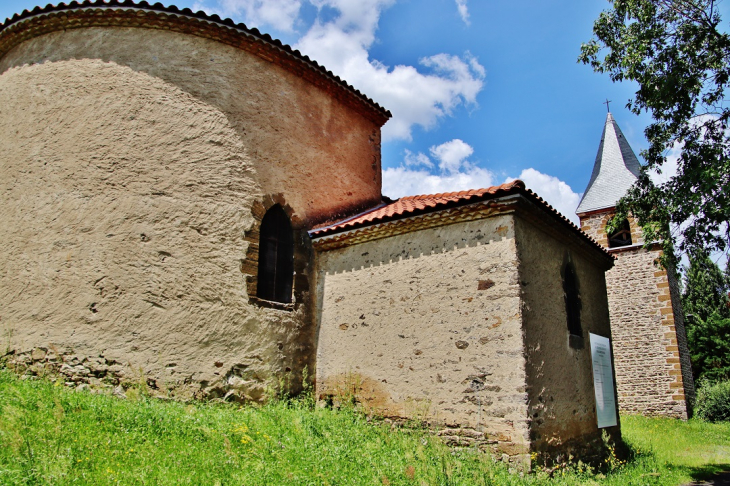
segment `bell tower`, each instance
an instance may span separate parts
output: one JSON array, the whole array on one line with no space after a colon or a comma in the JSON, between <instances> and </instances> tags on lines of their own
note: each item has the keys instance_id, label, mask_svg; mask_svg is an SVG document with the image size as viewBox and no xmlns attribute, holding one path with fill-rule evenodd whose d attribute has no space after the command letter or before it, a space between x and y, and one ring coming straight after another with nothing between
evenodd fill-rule
<instances>
[{"instance_id":1,"label":"bell tower","mask_svg":"<svg viewBox=\"0 0 730 486\"><path fill-rule=\"evenodd\" d=\"M606 279L610 312L619 406L622 412L687 419L691 412L689 407L694 398L694 388L677 279L673 268L668 271L654 264L662 252L660 242L654 242L646 249L641 229L631 217L621 223L617 230L609 234L606 228L615 213L616 203L627 191L639 176L641 165L610 112L607 116L593 170L590 180L576 212L580 219L581 229L603 246L617 258L614 268L606 272Z\"/></svg>"}]
</instances>

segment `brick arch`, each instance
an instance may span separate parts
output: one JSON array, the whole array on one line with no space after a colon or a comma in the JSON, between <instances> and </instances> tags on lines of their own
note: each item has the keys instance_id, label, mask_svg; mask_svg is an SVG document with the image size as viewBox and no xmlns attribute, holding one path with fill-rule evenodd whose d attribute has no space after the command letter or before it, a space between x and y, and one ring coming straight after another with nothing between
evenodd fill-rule
<instances>
[{"instance_id":1,"label":"brick arch","mask_svg":"<svg viewBox=\"0 0 730 486\"><path fill-rule=\"evenodd\" d=\"M254 223L251 229L245 232L244 239L248 244L245 258L241 262L240 270L245 276L247 294L249 303L263 307L289 311L297 309L304 301L304 295L309 289L309 282L306 273L309 261L309 253L308 236L302 220L296 215L294 210L286 201L282 194L265 195L261 200L255 201L251 209ZM290 220L294 234L294 263L293 302L289 304L264 300L257 297L258 268L259 258L260 230L262 221L269 209L278 204L282 208Z\"/></svg>"}]
</instances>

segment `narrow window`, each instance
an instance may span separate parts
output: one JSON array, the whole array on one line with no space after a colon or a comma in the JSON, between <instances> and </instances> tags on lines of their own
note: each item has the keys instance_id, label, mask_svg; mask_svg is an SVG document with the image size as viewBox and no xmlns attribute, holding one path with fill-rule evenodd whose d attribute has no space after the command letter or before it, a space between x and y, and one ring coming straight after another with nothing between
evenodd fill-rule
<instances>
[{"instance_id":1,"label":"narrow window","mask_svg":"<svg viewBox=\"0 0 730 486\"><path fill-rule=\"evenodd\" d=\"M290 220L280 205L275 205L267 211L262 221L260 229L259 261L258 267L257 296L265 300L283 303L291 303L292 297L293 273L293 255L294 251L293 236Z\"/></svg>"},{"instance_id":2,"label":"narrow window","mask_svg":"<svg viewBox=\"0 0 730 486\"><path fill-rule=\"evenodd\" d=\"M609 235L609 248L614 248L619 247L628 246L632 244L630 225L627 219L624 219L621 223L617 230L610 234Z\"/></svg>"},{"instance_id":3,"label":"narrow window","mask_svg":"<svg viewBox=\"0 0 730 486\"><path fill-rule=\"evenodd\" d=\"M564 290L568 329L571 335L582 337L582 330L580 320L581 303L578 288L578 284L574 269L572 264L566 264L564 274L563 286Z\"/></svg>"}]
</instances>

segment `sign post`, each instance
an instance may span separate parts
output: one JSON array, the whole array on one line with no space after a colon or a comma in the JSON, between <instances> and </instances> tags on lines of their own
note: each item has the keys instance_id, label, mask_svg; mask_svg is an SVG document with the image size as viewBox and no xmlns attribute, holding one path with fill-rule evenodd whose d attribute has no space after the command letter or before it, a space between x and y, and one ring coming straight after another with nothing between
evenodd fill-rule
<instances>
[{"instance_id":1,"label":"sign post","mask_svg":"<svg viewBox=\"0 0 730 486\"><path fill-rule=\"evenodd\" d=\"M590 342L597 416L598 428L617 426L616 399L614 391L613 370L611 359L611 350L610 339L590 333Z\"/></svg>"}]
</instances>

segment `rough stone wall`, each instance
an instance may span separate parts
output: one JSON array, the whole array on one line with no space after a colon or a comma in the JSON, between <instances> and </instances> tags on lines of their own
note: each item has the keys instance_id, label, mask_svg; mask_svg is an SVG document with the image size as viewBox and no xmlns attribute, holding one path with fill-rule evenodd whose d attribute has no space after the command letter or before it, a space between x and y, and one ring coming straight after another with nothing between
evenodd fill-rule
<instances>
[{"instance_id":1,"label":"rough stone wall","mask_svg":"<svg viewBox=\"0 0 730 486\"><path fill-rule=\"evenodd\" d=\"M681 303L681 294L676 273L673 269L667 272L668 292L670 298L672 313L663 315L663 320L667 328L667 335L672 338L671 334L674 330L676 341L677 349L674 353L673 359L679 357L680 361L678 367L673 361L674 367L670 373L677 376L677 371L681 371L681 376L688 414L691 415L696 396L688 343L684 318L684 314ZM667 295L667 291L663 291L663 295ZM672 330L671 322L675 323ZM668 302L665 300L665 308ZM681 394L676 393L677 397Z\"/></svg>"},{"instance_id":2,"label":"rough stone wall","mask_svg":"<svg viewBox=\"0 0 730 486\"><path fill-rule=\"evenodd\" d=\"M272 201L284 201L298 230L324 215L379 198L379 132L376 126L290 73L246 53L207 39L151 29L95 28L52 33L26 41L0 60L0 241L4 242L0 259L0 325L3 347L20 354L35 348L60 349L81 359L103 358L144 372L157 387L184 396L222 396L233 390L242 399L261 399L278 376L300 382L303 366L312 367L314 359L310 293L299 291L300 301L291 310L249 305L244 273L250 236L257 232L255 208ZM300 238L297 254L307 256L307 238Z\"/></svg>"},{"instance_id":3,"label":"rough stone wall","mask_svg":"<svg viewBox=\"0 0 730 486\"><path fill-rule=\"evenodd\" d=\"M516 237L520 268L520 281L522 294L530 425L530 434L533 450L537 452L571 454L584 458L592 454L599 454L602 445L601 431L597 426L596 407L589 333L612 339L604 272L608 263L575 246L566 245L566 238L559 239L552 233L548 233L519 217L516 221ZM566 307L562 279L563 269L566 264L572 264L577 276L581 306L580 319L583 337L570 336L567 321ZM620 436L620 426L605 429L617 440Z\"/></svg>"},{"instance_id":4,"label":"rough stone wall","mask_svg":"<svg viewBox=\"0 0 730 486\"><path fill-rule=\"evenodd\" d=\"M317 354L317 395L320 400L340 400L354 398L366 407L390 416L415 418L446 426L440 435L462 444L477 442L482 446L493 446L510 455L528 452L525 384L519 287L512 215L503 215L492 218L421 230L324 252L317 254L318 284L321 299Z\"/></svg>"},{"instance_id":5,"label":"rough stone wall","mask_svg":"<svg viewBox=\"0 0 730 486\"><path fill-rule=\"evenodd\" d=\"M581 229L600 244L607 248L609 247L608 240L608 235L606 231L606 226L614 214L611 210L607 212L602 212L589 214L585 216L580 216L581 225ZM629 216L629 227L631 231L632 245L643 245L644 241L641 229L635 222L633 218Z\"/></svg>"},{"instance_id":6,"label":"rough stone wall","mask_svg":"<svg viewBox=\"0 0 730 486\"><path fill-rule=\"evenodd\" d=\"M688 350L676 279L654 263L660 255L660 249L649 250L633 246L609 250L617 257L615 267L606 274L612 328L620 409L624 413L635 413L682 418L687 419L689 403L695 396ZM582 228L604 246L608 244L605 226L612 212L591 215L581 218ZM634 221L630 220L633 245L644 244L641 232Z\"/></svg>"}]
</instances>

